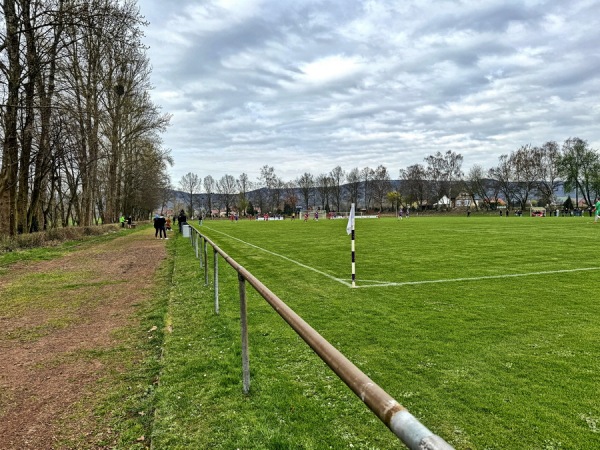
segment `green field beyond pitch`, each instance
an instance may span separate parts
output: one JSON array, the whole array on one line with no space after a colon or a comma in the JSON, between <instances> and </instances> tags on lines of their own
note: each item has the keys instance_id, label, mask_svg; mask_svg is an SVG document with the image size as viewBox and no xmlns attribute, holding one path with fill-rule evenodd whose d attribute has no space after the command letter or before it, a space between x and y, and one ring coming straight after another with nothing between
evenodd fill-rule
<instances>
[{"instance_id":1,"label":"green field beyond pitch","mask_svg":"<svg viewBox=\"0 0 600 450\"><path fill-rule=\"evenodd\" d=\"M350 238L345 231L347 220L293 221L207 221L197 228L258 278L360 368L434 432L459 449L600 449L600 341L599 308L600 260L597 249L600 227L591 218L415 217L408 219L364 219L356 221L356 289L350 288ZM221 259L221 315L212 313L212 291L204 287L193 252L186 240L178 238L174 301L171 312L174 330L166 344L163 383L157 417L165 412L170 422L157 422L156 447L176 445L161 434L161 426L181 436L177 444L205 448L350 448L402 448L399 442L305 345L256 293L251 293L249 303L250 350L252 381L250 397L241 396L241 365L239 359L239 308L235 275Z\"/></svg>"}]
</instances>

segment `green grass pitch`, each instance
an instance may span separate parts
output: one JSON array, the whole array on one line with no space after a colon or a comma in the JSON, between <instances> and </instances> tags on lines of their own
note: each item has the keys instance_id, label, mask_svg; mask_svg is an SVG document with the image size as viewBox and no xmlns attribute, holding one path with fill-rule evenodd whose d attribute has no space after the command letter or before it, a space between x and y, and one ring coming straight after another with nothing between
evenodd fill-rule
<instances>
[{"instance_id":1,"label":"green grass pitch","mask_svg":"<svg viewBox=\"0 0 600 450\"><path fill-rule=\"evenodd\" d=\"M401 221L389 218L356 220L356 289L349 287L351 271L350 238L345 231L347 220L271 221L205 221L199 230L258 278L348 358L434 432L459 449L600 449L600 300L597 295L600 285L600 226L588 217L412 217ZM186 239L176 239L177 262L170 314L173 331L167 338L153 443L159 448L403 448L399 442L249 286L251 394L242 396L238 288L235 273L220 259L220 315L213 314L212 286L203 287L203 274ZM212 282L212 250L208 263Z\"/></svg>"}]
</instances>

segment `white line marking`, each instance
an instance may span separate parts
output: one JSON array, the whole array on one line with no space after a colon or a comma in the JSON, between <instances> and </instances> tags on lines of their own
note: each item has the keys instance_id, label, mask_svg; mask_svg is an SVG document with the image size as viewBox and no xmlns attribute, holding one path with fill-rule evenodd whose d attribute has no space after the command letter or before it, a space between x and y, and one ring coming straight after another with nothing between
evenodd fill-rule
<instances>
[{"instance_id":1,"label":"white line marking","mask_svg":"<svg viewBox=\"0 0 600 450\"><path fill-rule=\"evenodd\" d=\"M502 279L511 278L564 273L569 273L600 270L600 267L590 267L586 268L568 269L548 271L543 271L513 274L495 275L476 277L469 277L445 279L399 282L391 282L372 280L356 280L362 283L374 283L370 285L356 285L355 288L392 287L415 285L458 282L465 281L476 281L492 279ZM283 255L270 251L227 234L218 230L205 226L206 228L269 254L276 256L293 263L299 266L320 274L326 277L342 284L348 287L352 287L351 283L301 263Z\"/></svg>"},{"instance_id":2,"label":"white line marking","mask_svg":"<svg viewBox=\"0 0 600 450\"><path fill-rule=\"evenodd\" d=\"M400 282L389 282L369 280L361 280L361 282L366 282L377 283L372 285L367 285L355 286L358 288L384 287L393 286L400 286L415 285L439 283L445 283L465 281L477 281L491 279L498 279L544 275L563 273L568 273L600 270L600 267L591 267L587 268L568 269L549 271L542 271L525 273L511 274L497 275L477 277L446 279Z\"/></svg>"},{"instance_id":3,"label":"white line marking","mask_svg":"<svg viewBox=\"0 0 600 450\"><path fill-rule=\"evenodd\" d=\"M283 255L270 251L232 236L220 231L211 228L205 225L204 228L214 231L230 238L274 256L276 256L293 263L299 266L315 272L328 278L338 282L348 287L352 287L351 283L347 282L342 279L338 278L314 268L301 263Z\"/></svg>"}]
</instances>

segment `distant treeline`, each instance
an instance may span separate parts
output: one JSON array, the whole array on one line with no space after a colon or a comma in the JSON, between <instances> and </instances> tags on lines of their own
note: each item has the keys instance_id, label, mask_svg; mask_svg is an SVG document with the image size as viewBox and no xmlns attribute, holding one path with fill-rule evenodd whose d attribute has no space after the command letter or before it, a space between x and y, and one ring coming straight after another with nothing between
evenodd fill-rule
<instances>
[{"instance_id":1,"label":"distant treeline","mask_svg":"<svg viewBox=\"0 0 600 450\"><path fill-rule=\"evenodd\" d=\"M581 138L569 138L561 145L551 140L539 147L526 145L508 155L500 155L497 166L486 169L479 165L472 166L465 175L462 169L463 156L450 150L445 153L438 152L423 159L425 164L417 164L399 170L399 179L392 180L388 169L381 164L376 168L355 168L347 172L338 166L330 172L317 175L306 172L294 180L286 182L277 176L274 168L265 164L261 169L259 178L253 183L244 172L238 179L231 175L225 175L217 181L210 175L202 178L191 172L182 177L179 183L180 190L174 190L165 198L162 209L185 209L190 217L209 214L214 211L227 213L237 211L243 214L252 214L257 211L290 214L300 208L305 209L316 208L328 211L348 211L352 202L361 209L382 211L386 208L397 209L408 207L423 209L433 207L444 197L451 200L450 207L460 204L475 208L493 208L500 203L510 208L524 209L532 204L543 205L558 205L569 194L573 194L576 207L581 199L589 206L600 193L600 154Z\"/></svg>"}]
</instances>

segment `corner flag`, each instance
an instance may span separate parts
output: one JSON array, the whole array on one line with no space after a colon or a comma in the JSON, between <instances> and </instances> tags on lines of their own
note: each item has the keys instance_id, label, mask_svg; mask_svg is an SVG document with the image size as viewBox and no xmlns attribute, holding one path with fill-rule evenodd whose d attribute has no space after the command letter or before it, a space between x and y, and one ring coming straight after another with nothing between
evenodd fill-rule
<instances>
[{"instance_id":1,"label":"corner flag","mask_svg":"<svg viewBox=\"0 0 600 450\"><path fill-rule=\"evenodd\" d=\"M346 228L347 234L351 234L351 250L352 270L351 277L352 283L352 287L355 288L356 286L356 277L355 272L356 274L355 259L355 205L356 204L352 203L347 226Z\"/></svg>"},{"instance_id":2,"label":"corner flag","mask_svg":"<svg viewBox=\"0 0 600 450\"><path fill-rule=\"evenodd\" d=\"M355 220L355 205L356 204L352 203L350 212L349 217L348 223L346 228L347 234L351 234L352 230L354 230Z\"/></svg>"}]
</instances>

